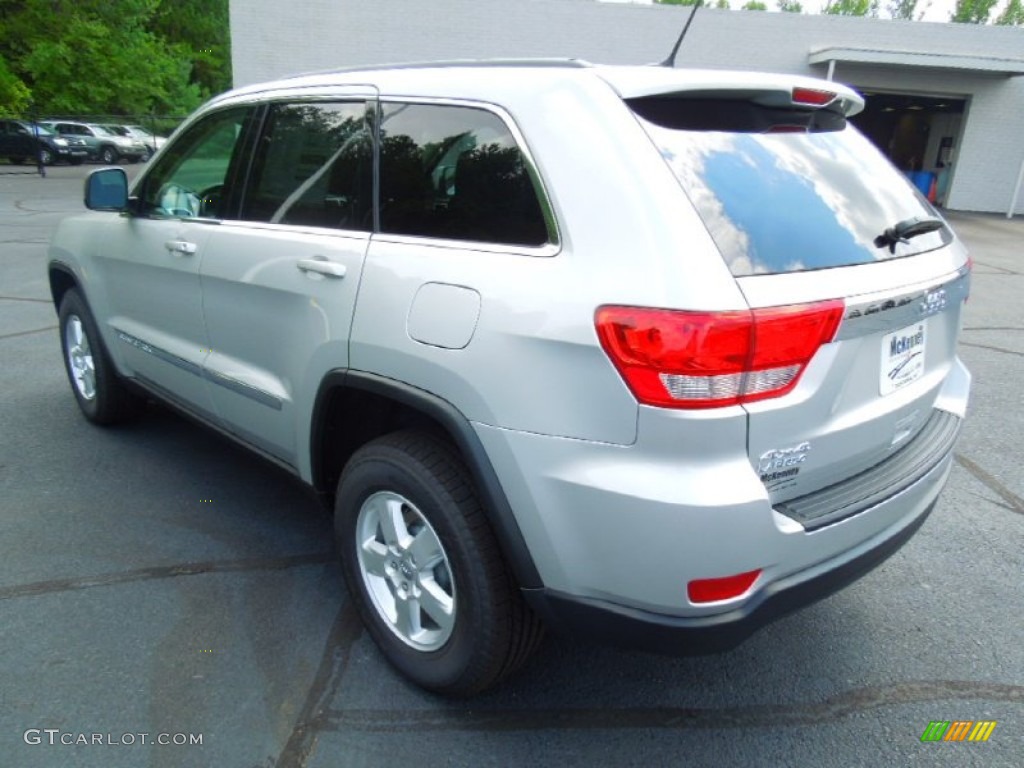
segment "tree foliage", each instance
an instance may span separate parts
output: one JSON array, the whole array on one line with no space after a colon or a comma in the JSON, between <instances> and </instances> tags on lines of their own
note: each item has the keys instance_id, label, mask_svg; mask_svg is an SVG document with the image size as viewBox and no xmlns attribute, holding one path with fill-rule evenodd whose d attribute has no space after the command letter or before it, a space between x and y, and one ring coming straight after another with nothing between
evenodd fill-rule
<instances>
[{"instance_id":1,"label":"tree foliage","mask_svg":"<svg viewBox=\"0 0 1024 768\"><path fill-rule=\"evenodd\" d=\"M103 114L184 113L192 110L205 98L230 86L227 32L227 0L209 0L201 5L194 0L120 0L0 0L0 61L0 112L17 113L30 108L37 114Z\"/></svg>"},{"instance_id":2,"label":"tree foliage","mask_svg":"<svg viewBox=\"0 0 1024 768\"><path fill-rule=\"evenodd\" d=\"M892 0L887 4L886 8L891 18L901 20L913 20L920 17L915 16L918 4L918 0Z\"/></svg>"},{"instance_id":3,"label":"tree foliage","mask_svg":"<svg viewBox=\"0 0 1024 768\"><path fill-rule=\"evenodd\" d=\"M5 59L0 56L0 113L6 111L13 114L17 114L23 111L28 105L30 96L28 88L24 84L10 69Z\"/></svg>"},{"instance_id":4,"label":"tree foliage","mask_svg":"<svg viewBox=\"0 0 1024 768\"><path fill-rule=\"evenodd\" d=\"M1009 0L1007 5L996 19L994 24L1004 26L1024 26L1024 3L1020 0Z\"/></svg>"},{"instance_id":5,"label":"tree foliage","mask_svg":"<svg viewBox=\"0 0 1024 768\"><path fill-rule=\"evenodd\" d=\"M192 63L191 80L200 86L205 95L212 95L231 88L230 49L229 29L230 25L227 0L160 0L150 26L152 30L171 44L183 47Z\"/></svg>"},{"instance_id":6,"label":"tree foliage","mask_svg":"<svg viewBox=\"0 0 1024 768\"><path fill-rule=\"evenodd\" d=\"M791 13L804 13L804 8L802 3L797 0L777 0L777 7L779 11Z\"/></svg>"},{"instance_id":7,"label":"tree foliage","mask_svg":"<svg viewBox=\"0 0 1024 768\"><path fill-rule=\"evenodd\" d=\"M829 15L849 16L866 17L864 16L877 17L878 13L878 0L828 0L826 4L822 9L822 13Z\"/></svg>"},{"instance_id":8,"label":"tree foliage","mask_svg":"<svg viewBox=\"0 0 1024 768\"><path fill-rule=\"evenodd\" d=\"M767 5L760 0L749 0L742 6L742 10L755 11L767 11Z\"/></svg>"},{"instance_id":9,"label":"tree foliage","mask_svg":"<svg viewBox=\"0 0 1024 768\"><path fill-rule=\"evenodd\" d=\"M997 1L998 0L957 0L954 10L950 17L950 21L959 23L986 24Z\"/></svg>"}]
</instances>

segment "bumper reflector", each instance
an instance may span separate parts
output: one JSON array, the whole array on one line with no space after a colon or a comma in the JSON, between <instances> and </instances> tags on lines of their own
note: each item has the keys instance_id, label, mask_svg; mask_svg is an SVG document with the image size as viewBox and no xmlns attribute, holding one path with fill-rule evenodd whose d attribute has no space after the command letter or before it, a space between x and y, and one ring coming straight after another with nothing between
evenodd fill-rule
<instances>
[{"instance_id":1,"label":"bumper reflector","mask_svg":"<svg viewBox=\"0 0 1024 768\"><path fill-rule=\"evenodd\" d=\"M762 569L724 577L694 580L689 582L687 586L688 599L693 603L705 603L721 601L737 597L743 594L749 590L761 574Z\"/></svg>"}]
</instances>

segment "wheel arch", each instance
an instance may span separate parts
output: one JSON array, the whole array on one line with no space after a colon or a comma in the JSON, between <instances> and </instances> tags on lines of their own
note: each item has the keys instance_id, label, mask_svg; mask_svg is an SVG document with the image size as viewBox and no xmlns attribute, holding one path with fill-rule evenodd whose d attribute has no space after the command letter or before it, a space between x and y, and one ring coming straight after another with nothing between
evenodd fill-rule
<instances>
[{"instance_id":1,"label":"wheel arch","mask_svg":"<svg viewBox=\"0 0 1024 768\"><path fill-rule=\"evenodd\" d=\"M455 406L439 397L403 382L360 371L335 370L328 373L321 382L314 404L310 437L310 468L313 487L325 502L332 503L341 471L351 454L369 440L402 428L421 428L446 439L457 449L469 470L505 559L522 589L539 588L543 586L537 569L496 472L469 421Z\"/></svg>"},{"instance_id":2,"label":"wheel arch","mask_svg":"<svg viewBox=\"0 0 1024 768\"><path fill-rule=\"evenodd\" d=\"M58 312L62 300L67 291L76 287L85 296L78 278L69 266L53 260L48 266L48 277L51 295L56 309Z\"/></svg>"}]
</instances>

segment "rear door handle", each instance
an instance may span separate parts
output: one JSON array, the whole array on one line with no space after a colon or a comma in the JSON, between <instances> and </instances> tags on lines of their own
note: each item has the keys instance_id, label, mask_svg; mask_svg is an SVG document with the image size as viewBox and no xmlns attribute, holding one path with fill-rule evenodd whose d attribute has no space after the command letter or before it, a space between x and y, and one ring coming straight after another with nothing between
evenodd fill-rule
<instances>
[{"instance_id":1,"label":"rear door handle","mask_svg":"<svg viewBox=\"0 0 1024 768\"><path fill-rule=\"evenodd\" d=\"M305 272L313 272L334 278L343 278L346 273L346 269L345 265L335 262L329 261L322 257L316 257L308 259L303 259L297 262L297 268Z\"/></svg>"},{"instance_id":2,"label":"rear door handle","mask_svg":"<svg viewBox=\"0 0 1024 768\"><path fill-rule=\"evenodd\" d=\"M182 240L169 240L165 242L165 247L169 252L184 255L195 255L197 248L197 244Z\"/></svg>"}]
</instances>

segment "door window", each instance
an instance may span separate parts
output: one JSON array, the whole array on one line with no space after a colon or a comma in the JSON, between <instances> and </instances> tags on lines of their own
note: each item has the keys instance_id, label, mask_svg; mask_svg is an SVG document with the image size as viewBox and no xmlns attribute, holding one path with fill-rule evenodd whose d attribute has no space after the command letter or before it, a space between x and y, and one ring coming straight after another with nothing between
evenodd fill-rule
<instances>
[{"instance_id":1,"label":"door window","mask_svg":"<svg viewBox=\"0 0 1024 768\"><path fill-rule=\"evenodd\" d=\"M140 190L140 207L143 214L155 217L220 219L231 215L228 195L231 191L230 174L237 164L235 160L247 128L253 116L253 109L248 106L221 111L208 116L192 126L170 146L147 176Z\"/></svg>"},{"instance_id":2,"label":"door window","mask_svg":"<svg viewBox=\"0 0 1024 768\"><path fill-rule=\"evenodd\" d=\"M549 241L549 230L537 181L507 125L496 114L483 109L455 106L388 103L382 106L380 125L380 228L386 233L537 247Z\"/></svg>"},{"instance_id":3,"label":"door window","mask_svg":"<svg viewBox=\"0 0 1024 768\"><path fill-rule=\"evenodd\" d=\"M372 229L372 136L368 124L366 103L361 101L348 103L282 104L271 106L255 157L250 182L242 208L241 219L273 223L368 231Z\"/></svg>"}]
</instances>

